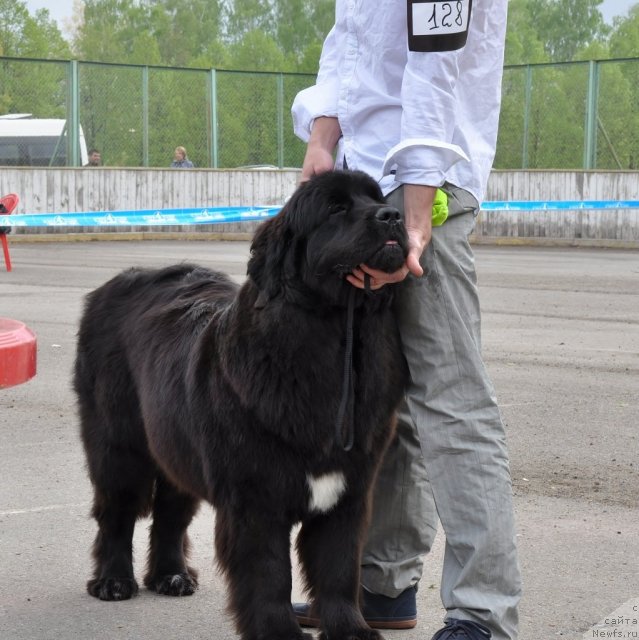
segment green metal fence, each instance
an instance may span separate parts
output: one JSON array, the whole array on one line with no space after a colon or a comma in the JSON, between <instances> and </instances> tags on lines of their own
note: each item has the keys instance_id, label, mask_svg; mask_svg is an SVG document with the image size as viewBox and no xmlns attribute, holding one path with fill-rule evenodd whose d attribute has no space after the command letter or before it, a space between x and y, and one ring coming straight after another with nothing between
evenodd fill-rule
<instances>
[{"instance_id":1,"label":"green metal fence","mask_svg":"<svg viewBox=\"0 0 639 640\"><path fill-rule=\"evenodd\" d=\"M553 64L546 64L506 67L504 74L502 108L495 166L499 169L595 169L608 170L637 169L639 165L639 58Z\"/></svg>"},{"instance_id":2,"label":"green metal fence","mask_svg":"<svg viewBox=\"0 0 639 640\"><path fill-rule=\"evenodd\" d=\"M88 146L99 148L106 166L169 166L175 146L184 146L195 166L225 168L252 165L301 166L305 146L293 135L289 109L296 92L314 82L314 75L189 69L0 57L0 114L30 113L37 118L66 119L66 165L80 165L80 126ZM639 163L639 58L630 59L505 67L502 111L495 167L501 169L636 169Z\"/></svg>"}]
</instances>

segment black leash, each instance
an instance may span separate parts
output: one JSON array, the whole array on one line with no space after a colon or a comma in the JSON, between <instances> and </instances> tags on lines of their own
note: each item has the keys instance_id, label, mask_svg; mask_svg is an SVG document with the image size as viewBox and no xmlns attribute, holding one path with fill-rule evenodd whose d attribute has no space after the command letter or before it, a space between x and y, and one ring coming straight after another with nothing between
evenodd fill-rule
<instances>
[{"instance_id":1,"label":"black leash","mask_svg":"<svg viewBox=\"0 0 639 640\"><path fill-rule=\"evenodd\" d=\"M336 441L344 451L350 451L354 443L354 404L353 400L354 394L353 367L353 342L354 306L356 289L354 286L349 294L346 324L346 340L344 360L342 392L336 423Z\"/></svg>"},{"instance_id":2,"label":"black leash","mask_svg":"<svg viewBox=\"0 0 639 640\"><path fill-rule=\"evenodd\" d=\"M353 364L354 322L354 311L357 289L353 286L349 294L346 324L346 339L344 359L342 393L336 423L336 441L343 450L347 452L353 448L355 427L354 420L354 387ZM365 290L370 293L370 276L365 273Z\"/></svg>"}]
</instances>

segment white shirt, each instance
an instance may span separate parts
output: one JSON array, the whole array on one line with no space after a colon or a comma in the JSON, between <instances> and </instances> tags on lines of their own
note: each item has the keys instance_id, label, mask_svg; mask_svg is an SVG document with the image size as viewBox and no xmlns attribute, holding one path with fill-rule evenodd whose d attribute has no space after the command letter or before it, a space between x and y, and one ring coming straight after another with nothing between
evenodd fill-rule
<instances>
[{"instance_id":1,"label":"white shirt","mask_svg":"<svg viewBox=\"0 0 639 640\"><path fill-rule=\"evenodd\" d=\"M308 142L314 119L320 116L337 116L343 133L335 163L341 167L344 157L349 168L363 170L379 181L385 194L402 183L440 186L446 181L469 190L481 203L494 157L499 115L507 9L507 0L473 0L467 41L464 47L455 51L428 53L409 51L407 39L407 0L336 0L336 21L324 43L316 85L297 94L292 109L295 134Z\"/></svg>"}]
</instances>

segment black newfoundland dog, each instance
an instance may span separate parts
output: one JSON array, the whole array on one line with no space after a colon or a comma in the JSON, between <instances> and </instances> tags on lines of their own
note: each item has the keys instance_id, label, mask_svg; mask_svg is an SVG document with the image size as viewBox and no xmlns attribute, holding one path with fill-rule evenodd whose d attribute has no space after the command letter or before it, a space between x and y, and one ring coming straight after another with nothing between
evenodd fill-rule
<instances>
[{"instance_id":1,"label":"black newfoundland dog","mask_svg":"<svg viewBox=\"0 0 639 640\"><path fill-rule=\"evenodd\" d=\"M186 263L156 270L128 269L88 295L80 326L74 383L79 402L82 438L94 491L93 515L100 527L94 545L95 574L88 584L89 594L104 600L126 600L138 592L132 565L132 535L136 519L152 512L148 564L143 584L161 594L191 595L197 587L197 573L187 565L188 526L202 498L216 507L216 557L228 580L230 607L243 640L298 640L311 637L300 630L291 607L290 533L294 524L302 524L296 544L307 587L325 636L333 640L374 640L382 637L365 624L358 607L360 551L376 469L392 434L393 414L402 396L407 372L390 306L392 286L375 291L358 290L344 279L361 262L392 273L404 263L408 241L397 211L386 204L376 182L360 172L330 172L301 185L278 215L260 225L253 241L246 282L240 288L224 274Z\"/></svg>"}]
</instances>

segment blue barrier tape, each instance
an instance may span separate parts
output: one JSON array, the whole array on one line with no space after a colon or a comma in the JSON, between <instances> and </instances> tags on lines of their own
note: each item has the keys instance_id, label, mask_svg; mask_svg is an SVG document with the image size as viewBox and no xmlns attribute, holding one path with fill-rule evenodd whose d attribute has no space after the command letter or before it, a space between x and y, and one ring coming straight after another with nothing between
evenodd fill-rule
<instances>
[{"instance_id":1,"label":"blue barrier tape","mask_svg":"<svg viewBox=\"0 0 639 640\"><path fill-rule=\"evenodd\" d=\"M112 211L65 213L22 214L0 217L0 226L29 227L89 226L94 227L129 226L164 226L233 223L237 222L258 221L275 215L282 207L210 207L208 208L174 209L163 209L128 211Z\"/></svg>"},{"instance_id":2,"label":"blue barrier tape","mask_svg":"<svg viewBox=\"0 0 639 640\"><path fill-rule=\"evenodd\" d=\"M259 221L277 214L281 207L211 207L207 208L173 209L158 209L131 211L112 211L65 213L24 214L0 216L0 226L31 227L87 226L92 227L131 226L163 226L213 224ZM611 210L639 208L639 200L611 201L499 201L483 202L481 209L485 211L551 211L574 210Z\"/></svg>"},{"instance_id":3,"label":"blue barrier tape","mask_svg":"<svg viewBox=\"0 0 639 640\"><path fill-rule=\"evenodd\" d=\"M483 202L481 209L487 211L549 211L572 210L601 210L620 209L639 208L639 200L630 200L622 201L610 200L606 201L598 200L585 200L581 201L501 201Z\"/></svg>"}]
</instances>

